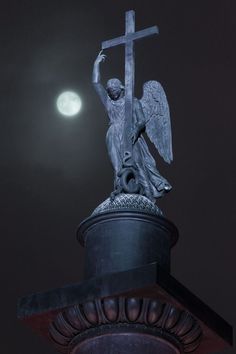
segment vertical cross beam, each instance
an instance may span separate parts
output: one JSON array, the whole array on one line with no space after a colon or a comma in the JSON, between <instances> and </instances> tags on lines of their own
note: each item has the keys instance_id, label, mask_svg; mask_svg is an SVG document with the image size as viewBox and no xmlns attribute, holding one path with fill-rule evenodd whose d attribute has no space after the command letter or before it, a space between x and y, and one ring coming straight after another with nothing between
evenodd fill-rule
<instances>
[{"instance_id":1,"label":"vertical cross beam","mask_svg":"<svg viewBox=\"0 0 236 354\"><path fill-rule=\"evenodd\" d=\"M156 26L150 27L140 31L135 32L135 12L132 10L126 12L125 25L125 35L109 40L102 42L102 49L107 49L119 45L125 45L125 117L123 139L123 167L122 171L124 178L120 178L123 182L122 188L127 193L136 193L138 189L137 178L133 161L132 156L133 149L131 136L133 127L133 110L134 88L135 59L134 46L134 42L137 40L154 35L158 34L158 29ZM123 187L125 183L127 187Z\"/></svg>"},{"instance_id":2,"label":"vertical cross beam","mask_svg":"<svg viewBox=\"0 0 236 354\"><path fill-rule=\"evenodd\" d=\"M124 145L124 152L127 151L132 155L132 147L131 134L133 126L133 109L134 87L135 59L134 46L135 41L143 38L158 34L158 28L155 26L151 27L135 32L135 12L132 10L126 12L125 27L125 35L109 40L102 42L102 49L107 49L119 45L125 45L125 106Z\"/></svg>"},{"instance_id":3,"label":"vertical cross beam","mask_svg":"<svg viewBox=\"0 0 236 354\"><path fill-rule=\"evenodd\" d=\"M132 150L132 143L130 138L130 134L132 129L133 115L133 109L134 87L135 60L134 43L133 39L131 34L135 33L135 13L132 9L131 11L126 12L126 25L125 32L126 38L131 38L126 41L125 48L125 118L126 116L124 128L125 129L124 136L126 139L124 146L126 151L131 152Z\"/></svg>"}]
</instances>

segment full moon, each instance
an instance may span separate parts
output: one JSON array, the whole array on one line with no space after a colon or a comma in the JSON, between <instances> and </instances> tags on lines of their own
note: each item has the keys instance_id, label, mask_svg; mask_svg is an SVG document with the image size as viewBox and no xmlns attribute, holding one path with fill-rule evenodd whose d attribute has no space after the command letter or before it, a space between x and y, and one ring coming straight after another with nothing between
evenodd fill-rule
<instances>
[{"instance_id":1,"label":"full moon","mask_svg":"<svg viewBox=\"0 0 236 354\"><path fill-rule=\"evenodd\" d=\"M60 113L65 116L74 116L80 111L82 104L81 100L77 93L70 91L65 91L58 96L57 101L57 107Z\"/></svg>"}]
</instances>

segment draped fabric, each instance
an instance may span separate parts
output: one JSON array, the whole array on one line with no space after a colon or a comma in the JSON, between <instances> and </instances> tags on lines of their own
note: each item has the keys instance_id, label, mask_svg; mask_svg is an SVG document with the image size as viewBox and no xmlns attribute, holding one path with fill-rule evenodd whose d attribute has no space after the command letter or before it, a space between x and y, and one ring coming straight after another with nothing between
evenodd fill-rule
<instances>
[{"instance_id":1,"label":"draped fabric","mask_svg":"<svg viewBox=\"0 0 236 354\"><path fill-rule=\"evenodd\" d=\"M143 189L143 194L151 200L153 201L157 198L162 196L166 192L172 188L166 179L162 177L157 169L155 161L150 152L142 134L133 145L133 160L138 171L139 181ZM106 142L108 151L115 173L115 186L119 186L119 178L116 174L122 169L123 153L124 132L125 112L125 98L114 101L108 95L105 103L110 122L106 137ZM139 116L134 111L134 124L144 123L137 121Z\"/></svg>"}]
</instances>

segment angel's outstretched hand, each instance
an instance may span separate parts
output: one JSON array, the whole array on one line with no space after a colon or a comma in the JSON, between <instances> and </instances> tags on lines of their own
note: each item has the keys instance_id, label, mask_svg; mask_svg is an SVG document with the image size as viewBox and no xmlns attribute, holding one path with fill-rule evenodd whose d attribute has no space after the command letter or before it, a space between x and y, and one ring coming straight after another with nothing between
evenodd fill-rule
<instances>
[{"instance_id":1,"label":"angel's outstretched hand","mask_svg":"<svg viewBox=\"0 0 236 354\"><path fill-rule=\"evenodd\" d=\"M98 63L98 64L105 61L107 56L104 54L101 53L104 51L101 50L98 55L96 59L96 63Z\"/></svg>"}]
</instances>

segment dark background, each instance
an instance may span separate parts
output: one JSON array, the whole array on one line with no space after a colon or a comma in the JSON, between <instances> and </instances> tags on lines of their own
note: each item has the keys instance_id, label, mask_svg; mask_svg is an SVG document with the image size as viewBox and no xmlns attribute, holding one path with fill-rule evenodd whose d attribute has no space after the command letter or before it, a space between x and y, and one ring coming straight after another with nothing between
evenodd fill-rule
<instances>
[{"instance_id":1,"label":"dark background","mask_svg":"<svg viewBox=\"0 0 236 354\"><path fill-rule=\"evenodd\" d=\"M236 264L235 215L236 210L235 179L235 106L236 40L236 6L233 0L215 1L211 0L199 1L156 0L150 1L68 1L10 0L1 2L0 19L1 64L0 69L1 94L0 98L1 184L1 306L1 352L5 354L54 354L54 349L16 319L16 306L17 298L32 292L45 290L81 280L83 271L83 251L77 243L75 237L76 226L101 202L108 196L112 189L113 173L106 153L105 136L108 120L90 82L93 62L100 48L101 41L121 35L124 30L124 11L131 9L136 10L136 21L138 30L156 24L160 27L160 37L140 41L136 46L136 96L140 98L143 83L150 79L157 79L162 83L167 94L171 110L173 134L174 163L168 167L155 152L160 171L173 185L173 191L165 198L158 202L167 217L177 225L181 237L172 254L172 274L231 324L236 324L236 294L235 271ZM56 110L55 101L58 94L67 88L79 92L83 101L83 109L76 118L63 118ZM104 79L123 76L123 47L107 51L108 58L102 69Z\"/></svg>"}]
</instances>

